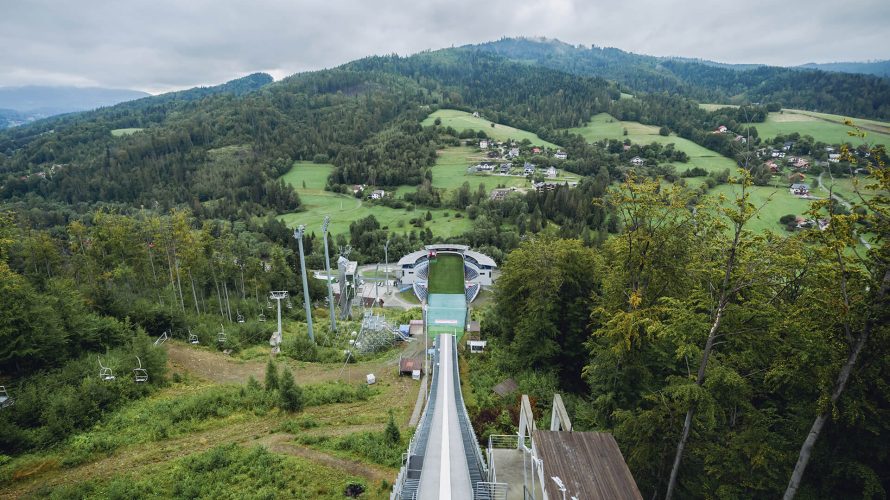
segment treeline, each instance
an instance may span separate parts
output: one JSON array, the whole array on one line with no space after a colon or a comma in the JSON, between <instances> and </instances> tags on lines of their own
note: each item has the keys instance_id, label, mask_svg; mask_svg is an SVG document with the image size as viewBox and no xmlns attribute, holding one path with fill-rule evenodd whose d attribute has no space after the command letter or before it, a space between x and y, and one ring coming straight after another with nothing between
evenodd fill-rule
<instances>
[{"instance_id":1,"label":"treeline","mask_svg":"<svg viewBox=\"0 0 890 500\"><path fill-rule=\"evenodd\" d=\"M492 350L483 369L492 383L513 375L545 405L553 390L566 392L576 428L604 429L614 433L644 497L663 497L669 488L677 498L737 497L776 498L785 490L797 464L803 483L789 482L802 498L882 498L890 491L885 443L890 432L890 393L881 381L890 376L890 309L887 295L890 277L887 241L890 199L882 194L851 213L827 214L835 206L825 201L814 202L812 217L830 217L829 227L786 238L750 233L745 226L758 212L744 193L731 208L722 210L682 190L632 178L603 196L602 203L614 208L620 232L599 246L589 247L579 240L558 238L552 232L527 240L508 256L496 285L495 306L483 317L482 328ZM474 427L496 433L510 431L509 421L496 416L512 407L514 400L485 397L474 411ZM857 254L855 229L864 221L879 238L867 255ZM887 177L881 165L872 179L888 189ZM813 448L801 447L812 428L817 439ZM750 186L750 176L742 176L743 187Z\"/></svg>"},{"instance_id":2,"label":"treeline","mask_svg":"<svg viewBox=\"0 0 890 500\"><path fill-rule=\"evenodd\" d=\"M468 47L488 53L498 54L508 58L578 75L601 77L618 83L632 93L665 93L682 96L704 102L748 104L755 103L777 103L782 107L795 108L867 118L890 119L890 83L887 79L869 75L835 73L822 71L754 65L726 65L701 61L660 58L629 53L615 48L574 46L554 40L506 39Z\"/></svg>"}]
</instances>

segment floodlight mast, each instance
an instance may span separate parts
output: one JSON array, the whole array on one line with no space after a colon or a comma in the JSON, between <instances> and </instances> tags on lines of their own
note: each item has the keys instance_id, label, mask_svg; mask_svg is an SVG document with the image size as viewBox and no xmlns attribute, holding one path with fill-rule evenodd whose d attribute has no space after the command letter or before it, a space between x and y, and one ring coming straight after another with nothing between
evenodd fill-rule
<instances>
[{"instance_id":1,"label":"floodlight mast","mask_svg":"<svg viewBox=\"0 0 890 500\"><path fill-rule=\"evenodd\" d=\"M312 323L311 310L306 269L305 262L303 244L303 236L305 229L305 225L299 225L294 232L294 236L298 243L298 249L299 253L302 279L305 311L309 339L314 343L315 342Z\"/></svg>"},{"instance_id":2,"label":"floodlight mast","mask_svg":"<svg viewBox=\"0 0 890 500\"><path fill-rule=\"evenodd\" d=\"M336 332L337 330L333 298L330 265L328 245L328 241L327 237L330 220L330 216L325 216L322 227L324 244L325 262L326 280L328 295L328 299L330 314L330 328L332 332ZM344 284L341 284L341 293L343 293L342 288Z\"/></svg>"},{"instance_id":3,"label":"floodlight mast","mask_svg":"<svg viewBox=\"0 0 890 500\"><path fill-rule=\"evenodd\" d=\"M281 310L281 301L288 298L288 291L270 291L270 299L277 300L277 324L276 341L276 345L280 345L282 341L283 331L282 333Z\"/></svg>"},{"instance_id":4,"label":"floodlight mast","mask_svg":"<svg viewBox=\"0 0 890 500\"><path fill-rule=\"evenodd\" d=\"M388 294L390 290L389 281L389 275L388 252L388 247L390 243L390 239L388 236L384 245L385 257L385 273L386 277L385 278L386 291Z\"/></svg>"}]
</instances>

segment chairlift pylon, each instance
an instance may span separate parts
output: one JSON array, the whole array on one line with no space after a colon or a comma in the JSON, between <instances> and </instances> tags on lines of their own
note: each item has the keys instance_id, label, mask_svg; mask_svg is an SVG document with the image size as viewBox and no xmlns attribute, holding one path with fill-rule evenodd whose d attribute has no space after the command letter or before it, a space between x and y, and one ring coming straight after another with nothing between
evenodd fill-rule
<instances>
[{"instance_id":1,"label":"chairlift pylon","mask_svg":"<svg viewBox=\"0 0 890 500\"><path fill-rule=\"evenodd\" d=\"M115 376L113 374L112 370L108 367L104 366L101 361L101 357L97 356L98 361L100 367L99 376L101 380L106 381L111 381L115 380Z\"/></svg>"},{"instance_id":2,"label":"chairlift pylon","mask_svg":"<svg viewBox=\"0 0 890 500\"><path fill-rule=\"evenodd\" d=\"M197 336L197 335L191 333L190 329L187 331L189 332L189 336L188 340L190 344L196 345L199 344L199 340Z\"/></svg>"},{"instance_id":3,"label":"chairlift pylon","mask_svg":"<svg viewBox=\"0 0 890 500\"><path fill-rule=\"evenodd\" d=\"M141 360L137 355L138 367L133 370L134 374L134 378L135 382L139 383L143 383L148 381L148 374L146 370L141 366Z\"/></svg>"},{"instance_id":4,"label":"chairlift pylon","mask_svg":"<svg viewBox=\"0 0 890 500\"><path fill-rule=\"evenodd\" d=\"M219 333L217 335L217 342L221 344L225 343L226 341L226 335L224 329L224 325L220 324L221 329Z\"/></svg>"},{"instance_id":5,"label":"chairlift pylon","mask_svg":"<svg viewBox=\"0 0 890 500\"><path fill-rule=\"evenodd\" d=\"M14 399L10 397L5 387L6 386L0 386L0 408L3 408L14 405Z\"/></svg>"}]
</instances>

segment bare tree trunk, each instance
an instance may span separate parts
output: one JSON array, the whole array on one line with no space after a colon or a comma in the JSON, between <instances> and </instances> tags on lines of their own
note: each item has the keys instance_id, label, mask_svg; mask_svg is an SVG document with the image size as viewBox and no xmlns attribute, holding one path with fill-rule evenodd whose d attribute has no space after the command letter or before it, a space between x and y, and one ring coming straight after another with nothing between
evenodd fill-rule
<instances>
[{"instance_id":1,"label":"bare tree trunk","mask_svg":"<svg viewBox=\"0 0 890 500\"><path fill-rule=\"evenodd\" d=\"M192 293L193 295L193 299L195 306L195 307L197 314L201 314L200 313L199 305L193 279L190 269L191 268L187 269L187 270L191 286Z\"/></svg>"},{"instance_id":2,"label":"bare tree trunk","mask_svg":"<svg viewBox=\"0 0 890 500\"><path fill-rule=\"evenodd\" d=\"M178 260L175 259L175 249L174 252L174 258L176 262L176 280L178 287L179 296L179 300L181 307L183 314L185 310L184 305L184 299L182 291L180 275L180 269Z\"/></svg>"},{"instance_id":3,"label":"bare tree trunk","mask_svg":"<svg viewBox=\"0 0 890 500\"><path fill-rule=\"evenodd\" d=\"M703 352L695 384L701 388L705 379L707 363L728 301L731 279L734 268L743 225L736 222L733 241L729 250L714 318ZM695 408L691 406L686 413L683 429L678 444L664 500L670 500L675 490L680 466L687 441L691 430L692 422L695 412Z\"/></svg>"},{"instance_id":4,"label":"bare tree trunk","mask_svg":"<svg viewBox=\"0 0 890 500\"><path fill-rule=\"evenodd\" d=\"M868 340L874 325L873 317L869 316L866 320L861 333L856 339L846 361L838 375L831 398L831 405L817 416L802 446L794 469L783 497L784 500L790 500L794 498L799 488L802 478L812 454L812 450L829 416L832 407L838 400L844 391L861 352ZM882 304L890 283L890 270L886 270L884 274L881 287L877 295L876 304Z\"/></svg>"},{"instance_id":5,"label":"bare tree trunk","mask_svg":"<svg viewBox=\"0 0 890 500\"><path fill-rule=\"evenodd\" d=\"M227 282L224 282L224 286L225 298L227 315L226 316L229 322L231 322L231 314L229 301L229 297L227 287Z\"/></svg>"},{"instance_id":6,"label":"bare tree trunk","mask_svg":"<svg viewBox=\"0 0 890 500\"><path fill-rule=\"evenodd\" d=\"M210 266L214 283L216 290L218 299L218 303L221 316L225 316L223 309L222 302L222 298L217 278L215 274L215 269L211 261Z\"/></svg>"}]
</instances>

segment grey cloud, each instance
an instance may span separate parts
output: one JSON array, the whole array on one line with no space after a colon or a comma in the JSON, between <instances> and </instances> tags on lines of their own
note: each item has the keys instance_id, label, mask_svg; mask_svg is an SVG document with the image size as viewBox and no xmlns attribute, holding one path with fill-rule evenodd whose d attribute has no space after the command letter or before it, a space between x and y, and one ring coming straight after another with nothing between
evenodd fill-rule
<instances>
[{"instance_id":1,"label":"grey cloud","mask_svg":"<svg viewBox=\"0 0 890 500\"><path fill-rule=\"evenodd\" d=\"M277 0L238 1L182 0L79 0L0 0L0 85L37 84L97 85L159 91L205 84L214 84L255 71L267 71L278 77L300 71L330 67L367 55L413 52L498 39L503 36L546 36L577 44L609 46L652 55L696 57L728 62L754 62L785 65L843 60L889 59L890 36L885 28L890 18L890 3L885 0L850 0L842 4L821 0L723 2L668 0L628 0L620 2L561 0L530 1L400 0L385 3L354 0L316 2Z\"/></svg>"}]
</instances>

